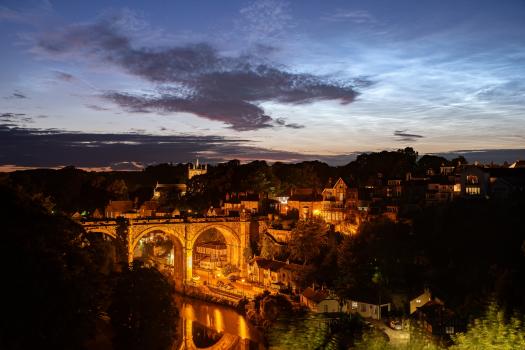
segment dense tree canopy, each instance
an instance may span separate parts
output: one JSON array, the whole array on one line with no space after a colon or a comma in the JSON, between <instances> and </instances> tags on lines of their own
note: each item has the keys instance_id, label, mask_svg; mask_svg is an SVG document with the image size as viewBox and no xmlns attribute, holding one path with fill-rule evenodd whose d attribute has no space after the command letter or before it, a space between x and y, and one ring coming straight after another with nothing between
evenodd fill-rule
<instances>
[{"instance_id":1,"label":"dense tree canopy","mask_svg":"<svg viewBox=\"0 0 525 350\"><path fill-rule=\"evenodd\" d=\"M0 256L0 266L3 283L2 290L2 298L3 302L0 331L0 348L5 349L22 349L37 348L60 349L82 349L86 339L93 334L95 322L100 311L99 302L103 292L99 279L98 273L89 250L84 248L83 229L78 225L67 218L49 213L46 209L34 204L28 196L1 185L0 193L4 206L0 213L3 252Z\"/></svg>"},{"instance_id":2,"label":"dense tree canopy","mask_svg":"<svg viewBox=\"0 0 525 350\"><path fill-rule=\"evenodd\" d=\"M108 311L115 334L113 344L116 350L150 349L159 350L170 349L175 337L176 325L178 313L174 303L172 287L158 270L137 263L131 268L125 270L117 276L111 304Z\"/></svg>"}]
</instances>

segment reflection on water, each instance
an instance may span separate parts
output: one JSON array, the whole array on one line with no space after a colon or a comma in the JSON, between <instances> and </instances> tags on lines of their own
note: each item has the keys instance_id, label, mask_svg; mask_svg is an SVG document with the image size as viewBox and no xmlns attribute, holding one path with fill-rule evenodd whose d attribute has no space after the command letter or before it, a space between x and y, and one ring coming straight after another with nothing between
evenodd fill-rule
<instances>
[{"instance_id":1,"label":"reflection on water","mask_svg":"<svg viewBox=\"0 0 525 350\"><path fill-rule=\"evenodd\" d=\"M197 300L187 298L180 296L176 296L176 302L180 317L177 328L178 337L173 349L219 349L260 350L265 349L261 334L242 316L231 309Z\"/></svg>"}]
</instances>

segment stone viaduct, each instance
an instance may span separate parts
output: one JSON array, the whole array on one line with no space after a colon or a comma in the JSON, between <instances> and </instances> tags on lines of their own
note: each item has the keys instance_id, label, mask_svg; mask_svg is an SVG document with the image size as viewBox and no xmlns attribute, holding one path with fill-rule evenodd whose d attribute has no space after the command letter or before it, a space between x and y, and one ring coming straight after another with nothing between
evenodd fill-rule
<instances>
[{"instance_id":1,"label":"stone viaduct","mask_svg":"<svg viewBox=\"0 0 525 350\"><path fill-rule=\"evenodd\" d=\"M251 235L258 234L266 224L264 218L254 218L247 216L237 217L176 218L140 218L128 219L127 237L129 250L128 254L129 262L133 261L134 252L141 238L149 234L161 234L170 238L174 244L174 255L175 277L176 281L191 282L193 274L193 248L200 235L210 230L218 230L223 236L226 242L229 263L239 267L243 275L247 268L244 256L244 249L249 247ZM115 239L117 235L117 220L110 219L106 220L81 221L86 232L95 232L103 234Z\"/></svg>"}]
</instances>

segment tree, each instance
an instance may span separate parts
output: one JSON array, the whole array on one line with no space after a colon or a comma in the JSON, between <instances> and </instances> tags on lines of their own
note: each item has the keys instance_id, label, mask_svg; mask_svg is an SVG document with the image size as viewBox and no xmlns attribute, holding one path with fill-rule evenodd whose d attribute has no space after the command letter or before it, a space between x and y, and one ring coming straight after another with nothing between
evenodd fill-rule
<instances>
[{"instance_id":1,"label":"tree","mask_svg":"<svg viewBox=\"0 0 525 350\"><path fill-rule=\"evenodd\" d=\"M3 280L2 293L2 313L0 319L0 349L28 349L32 348L53 349L82 349L87 339L92 336L102 300L98 280L100 276L84 243L84 232L81 226L66 217L57 214L53 215L44 208L32 202L31 197L4 186L0 186L0 195L3 205L0 215L2 226L2 244L4 248L0 257L0 272Z\"/></svg>"},{"instance_id":2,"label":"tree","mask_svg":"<svg viewBox=\"0 0 525 350\"><path fill-rule=\"evenodd\" d=\"M454 350L462 350L479 349L488 350L511 349L525 349L525 326L522 318L515 316L506 319L503 311L495 302L491 302L488 307L485 314L470 324L466 333L453 336L454 345L449 349Z\"/></svg>"},{"instance_id":3,"label":"tree","mask_svg":"<svg viewBox=\"0 0 525 350\"><path fill-rule=\"evenodd\" d=\"M130 254L129 246L128 233L129 228L128 227L129 223L127 219L120 217L116 219L117 223L115 243L115 247L117 262L119 265L124 267L128 266L130 258L129 254Z\"/></svg>"},{"instance_id":4,"label":"tree","mask_svg":"<svg viewBox=\"0 0 525 350\"><path fill-rule=\"evenodd\" d=\"M261 249L260 256L267 259L273 259L275 254L275 250L274 245L270 238L265 234L264 234L262 238Z\"/></svg>"},{"instance_id":5,"label":"tree","mask_svg":"<svg viewBox=\"0 0 525 350\"><path fill-rule=\"evenodd\" d=\"M116 179L107 187L107 191L112 194L113 198L117 200L124 200L128 199L128 189L126 183L123 179Z\"/></svg>"},{"instance_id":6,"label":"tree","mask_svg":"<svg viewBox=\"0 0 525 350\"><path fill-rule=\"evenodd\" d=\"M325 222L319 218L315 217L313 218L299 221L296 226L292 231L289 246L291 257L293 259L301 261L306 265L314 258L320 254L322 248L327 242L327 234L328 228Z\"/></svg>"},{"instance_id":7,"label":"tree","mask_svg":"<svg viewBox=\"0 0 525 350\"><path fill-rule=\"evenodd\" d=\"M173 288L167 280L158 270L144 266L136 261L131 268L123 271L117 278L112 297L112 302L108 311L115 336L113 342L115 350L152 349L157 350L170 349L175 338L176 326L178 311L174 305Z\"/></svg>"},{"instance_id":8,"label":"tree","mask_svg":"<svg viewBox=\"0 0 525 350\"><path fill-rule=\"evenodd\" d=\"M374 221L361 226L357 235L346 237L343 242L339 251L338 262L340 273L340 277L338 281L338 293L341 298L345 298L354 294L375 294L379 295L394 291L409 291L413 284L417 288L421 288L418 271L414 266L415 244L414 239L410 233L410 229L407 225L393 222L389 220Z\"/></svg>"}]
</instances>

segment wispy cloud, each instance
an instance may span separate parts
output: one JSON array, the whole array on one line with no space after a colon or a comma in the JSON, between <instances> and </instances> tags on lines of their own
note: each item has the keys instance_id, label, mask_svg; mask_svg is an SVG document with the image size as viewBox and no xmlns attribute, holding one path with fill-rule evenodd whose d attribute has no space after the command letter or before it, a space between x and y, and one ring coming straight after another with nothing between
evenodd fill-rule
<instances>
[{"instance_id":1,"label":"wispy cloud","mask_svg":"<svg viewBox=\"0 0 525 350\"><path fill-rule=\"evenodd\" d=\"M15 90L11 95L4 97L7 99L26 99L28 98L27 95L17 90Z\"/></svg>"},{"instance_id":2,"label":"wispy cloud","mask_svg":"<svg viewBox=\"0 0 525 350\"><path fill-rule=\"evenodd\" d=\"M424 137L424 136L407 132L407 130L397 130L395 131L394 132L394 136L396 136L398 141L410 142L414 142Z\"/></svg>"},{"instance_id":3,"label":"wispy cloud","mask_svg":"<svg viewBox=\"0 0 525 350\"><path fill-rule=\"evenodd\" d=\"M55 77L59 80L67 82L71 82L71 81L75 80L75 78L72 74L60 71L55 71L53 72L55 76Z\"/></svg>"},{"instance_id":4,"label":"wispy cloud","mask_svg":"<svg viewBox=\"0 0 525 350\"><path fill-rule=\"evenodd\" d=\"M258 104L265 101L275 101L283 103L302 104L322 100L338 100L344 104L352 102L357 94L351 82L332 81L324 77L301 73L291 73L276 65L262 64L253 61L251 55L225 56L207 43L194 44L164 48L152 48L136 47L131 37L113 24L114 20L102 19L93 23L72 25L41 33L36 36L33 52L60 60L88 60L116 65L131 74L156 84L163 85L163 89L159 89L156 94L148 95L117 91L107 91L102 97L132 112L190 112L204 118L223 122L233 129L241 131L272 127L272 119Z\"/></svg>"},{"instance_id":5,"label":"wispy cloud","mask_svg":"<svg viewBox=\"0 0 525 350\"><path fill-rule=\"evenodd\" d=\"M108 111L112 109L108 108L98 105L92 104L86 104L88 105L84 105L88 108L95 111Z\"/></svg>"},{"instance_id":6,"label":"wispy cloud","mask_svg":"<svg viewBox=\"0 0 525 350\"><path fill-rule=\"evenodd\" d=\"M336 11L321 17L321 20L329 21L334 22L350 22L358 24L375 23L376 21L375 17L366 10L344 10L340 9Z\"/></svg>"}]
</instances>

